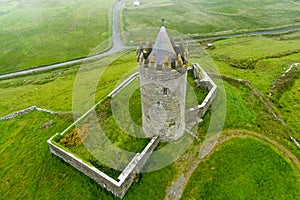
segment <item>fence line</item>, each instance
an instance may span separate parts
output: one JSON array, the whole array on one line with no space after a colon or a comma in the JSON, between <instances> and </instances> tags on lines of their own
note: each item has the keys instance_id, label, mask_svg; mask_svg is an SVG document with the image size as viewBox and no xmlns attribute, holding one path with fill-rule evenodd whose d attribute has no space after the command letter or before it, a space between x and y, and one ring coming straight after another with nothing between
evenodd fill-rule
<instances>
[{"instance_id":1,"label":"fence line","mask_svg":"<svg viewBox=\"0 0 300 200\"><path fill-rule=\"evenodd\" d=\"M0 122L6 120L14 118L14 117L26 114L34 110L41 111L39 112L44 112L50 114L55 114L56 112L49 110L41 108L37 107L39 106L33 105L35 106L32 106L22 110L16 112L5 116L4 117L0 117Z\"/></svg>"}]
</instances>

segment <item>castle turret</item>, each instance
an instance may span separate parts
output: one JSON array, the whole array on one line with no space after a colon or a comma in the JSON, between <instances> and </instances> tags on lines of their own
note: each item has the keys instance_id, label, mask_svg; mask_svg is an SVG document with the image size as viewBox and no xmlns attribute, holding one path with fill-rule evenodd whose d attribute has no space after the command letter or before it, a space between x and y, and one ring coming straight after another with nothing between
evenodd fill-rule
<instances>
[{"instance_id":1,"label":"castle turret","mask_svg":"<svg viewBox=\"0 0 300 200\"><path fill-rule=\"evenodd\" d=\"M162 26L159 33L153 48L149 42L145 47L139 47L137 50L137 59L139 63L140 85L142 104L142 124L144 133L149 137L156 135L160 135L161 141L171 141L178 140L183 135L185 128L185 102L186 94L187 70L188 60L187 53L182 44L176 45L174 41L169 38L166 28Z\"/></svg>"}]
</instances>

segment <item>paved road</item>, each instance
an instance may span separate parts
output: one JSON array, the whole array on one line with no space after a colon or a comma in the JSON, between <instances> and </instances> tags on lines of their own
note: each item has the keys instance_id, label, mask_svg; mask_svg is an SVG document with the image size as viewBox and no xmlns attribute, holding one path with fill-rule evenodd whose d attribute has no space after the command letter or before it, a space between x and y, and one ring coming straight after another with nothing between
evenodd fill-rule
<instances>
[{"instance_id":1,"label":"paved road","mask_svg":"<svg viewBox=\"0 0 300 200\"><path fill-rule=\"evenodd\" d=\"M122 3L118 0L114 7L113 16L113 35L112 37L113 47L109 50L105 52L95 55L84 58L77 59L60 63L42 67L16 72L11 73L3 75L0 75L0 80L3 79L10 78L22 75L30 74L51 69L62 67L67 65L76 64L80 63L80 62L92 60L98 58L104 57L124 50L127 49L132 49L136 47L124 46L123 44L120 37L118 29L118 13L122 6Z\"/></svg>"},{"instance_id":2,"label":"paved road","mask_svg":"<svg viewBox=\"0 0 300 200\"><path fill-rule=\"evenodd\" d=\"M233 37L237 37L253 35L264 35L275 34L288 33L292 31L300 30L300 26L298 27L293 27L278 29L271 30L257 31L242 33L237 33L225 35L216 36L212 36L204 37L196 40L201 41L215 39L224 39Z\"/></svg>"},{"instance_id":3,"label":"paved road","mask_svg":"<svg viewBox=\"0 0 300 200\"><path fill-rule=\"evenodd\" d=\"M10 78L22 75L30 74L33 73L47 70L62 67L67 65L76 64L85 61L93 60L94 59L103 57L122 51L126 49L133 49L136 47L130 46L124 46L120 38L118 26L118 13L122 6L122 5L121 1L117 1L114 7L113 16L113 30L112 37L113 47L109 50L105 52L92 56L87 57L64 62L47 66L35 68L17 72L15 72L3 75L0 75L0 80L3 79ZM300 30L300 27L294 27L290 28L287 28L275 30L259 31L245 33L237 34L232 34L220 36L216 36L204 37L196 40L199 40L197 41L206 40L223 38L227 38L236 37L250 35L264 35L268 34L285 33L295 30Z\"/></svg>"}]
</instances>

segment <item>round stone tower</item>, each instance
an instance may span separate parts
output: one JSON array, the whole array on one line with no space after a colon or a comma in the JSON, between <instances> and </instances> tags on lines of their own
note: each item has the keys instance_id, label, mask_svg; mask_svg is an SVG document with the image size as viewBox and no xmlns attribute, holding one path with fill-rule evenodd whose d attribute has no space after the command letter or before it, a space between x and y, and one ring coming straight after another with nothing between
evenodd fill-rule
<instances>
[{"instance_id":1,"label":"round stone tower","mask_svg":"<svg viewBox=\"0 0 300 200\"><path fill-rule=\"evenodd\" d=\"M174 141L179 139L184 134L185 128L185 109L186 87L187 78L188 54L182 43L177 46L174 41L170 39L164 26L162 26L159 33L153 48L151 44L148 44L144 49L142 46L137 49L137 59L139 63L140 85L142 105L142 125L144 133L149 137L153 137L155 135L160 135L161 141Z\"/></svg>"}]
</instances>

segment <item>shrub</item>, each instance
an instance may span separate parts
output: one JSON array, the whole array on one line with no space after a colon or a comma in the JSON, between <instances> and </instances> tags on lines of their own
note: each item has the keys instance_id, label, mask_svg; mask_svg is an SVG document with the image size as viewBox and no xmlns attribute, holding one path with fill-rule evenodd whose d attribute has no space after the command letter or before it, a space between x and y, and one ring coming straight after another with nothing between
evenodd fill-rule
<instances>
[{"instance_id":1,"label":"shrub","mask_svg":"<svg viewBox=\"0 0 300 200\"><path fill-rule=\"evenodd\" d=\"M65 138L60 139L59 143L65 146L66 147L76 146L77 147L82 146L84 141L88 135L89 133L89 124L85 124L80 128L82 129L76 128L72 131L73 132L68 133L63 137Z\"/></svg>"},{"instance_id":2,"label":"shrub","mask_svg":"<svg viewBox=\"0 0 300 200\"><path fill-rule=\"evenodd\" d=\"M296 22L300 22L300 17L298 17L293 20Z\"/></svg>"}]
</instances>

